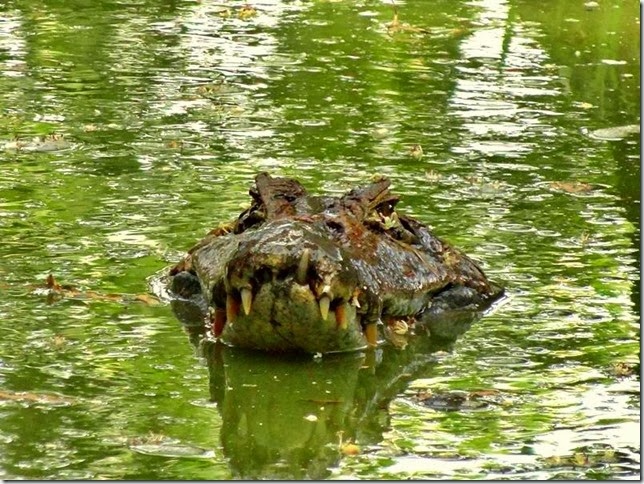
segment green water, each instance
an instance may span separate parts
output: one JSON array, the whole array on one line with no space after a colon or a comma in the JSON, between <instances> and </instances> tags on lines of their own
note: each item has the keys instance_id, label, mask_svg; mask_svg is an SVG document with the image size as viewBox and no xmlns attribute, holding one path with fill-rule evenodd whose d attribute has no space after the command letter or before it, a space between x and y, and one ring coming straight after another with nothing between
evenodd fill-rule
<instances>
[{"instance_id":1,"label":"green water","mask_svg":"<svg viewBox=\"0 0 644 484\"><path fill-rule=\"evenodd\" d=\"M635 0L605 0L596 5L567 0L398 1L398 25L390 3L373 0L267 0L250 2L257 12L242 11L243 1L7 0L0 9L0 477L27 479L212 479L270 477L299 478L634 478L639 475L640 427L639 349L640 141L632 126L640 123L640 12ZM199 336L180 326L168 303L148 304L133 297L150 293L154 275L172 263L211 228L236 216L248 201L247 190L258 171L296 177L312 192L340 193L379 174L388 175L403 199L398 208L430 224L437 233L480 261L490 277L508 287L507 301L452 342L418 336L402 351L389 346L367 354L295 360L198 346ZM50 273L81 290L121 296L49 298L36 288ZM469 405L437 405L434 396L470 395ZM65 138L43 142L38 137L54 134ZM415 144L422 146L423 156L411 156Z\"/></svg>"}]
</instances>

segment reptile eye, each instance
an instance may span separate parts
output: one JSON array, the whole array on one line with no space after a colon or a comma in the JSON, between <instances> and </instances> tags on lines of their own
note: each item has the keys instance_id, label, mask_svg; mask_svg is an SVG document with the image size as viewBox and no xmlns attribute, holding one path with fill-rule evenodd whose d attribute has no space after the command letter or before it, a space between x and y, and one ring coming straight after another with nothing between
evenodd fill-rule
<instances>
[{"instance_id":1,"label":"reptile eye","mask_svg":"<svg viewBox=\"0 0 644 484\"><path fill-rule=\"evenodd\" d=\"M386 202L379 206L376 210L381 214L385 216L390 216L394 211L394 205L390 202Z\"/></svg>"},{"instance_id":2,"label":"reptile eye","mask_svg":"<svg viewBox=\"0 0 644 484\"><path fill-rule=\"evenodd\" d=\"M281 199L285 200L289 203L293 203L298 198L294 195L287 194L281 193L277 193L277 194L273 196L273 200L277 200Z\"/></svg>"}]
</instances>

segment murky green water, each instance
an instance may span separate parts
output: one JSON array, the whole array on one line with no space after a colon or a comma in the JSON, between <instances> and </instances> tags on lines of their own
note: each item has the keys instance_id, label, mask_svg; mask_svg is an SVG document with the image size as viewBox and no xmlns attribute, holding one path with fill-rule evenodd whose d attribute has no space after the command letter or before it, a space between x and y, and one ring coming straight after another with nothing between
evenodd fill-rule
<instances>
[{"instance_id":1,"label":"murky green water","mask_svg":"<svg viewBox=\"0 0 644 484\"><path fill-rule=\"evenodd\" d=\"M639 476L640 426L639 350L640 142L633 125L639 125L639 9L635 0L590 2L559 0L398 1L398 24L388 1L253 0L256 11L243 10L244 2L113 0L8 1L0 6L0 477L38 479L209 479L269 477L360 478L634 478ZM506 285L510 296L501 307L455 339L416 337L403 352L387 346L374 353L296 360L210 348L199 350L195 336L177 322L169 305L136 300L135 295L149 294L150 277L174 261L209 229L239 214L254 174L263 170L299 178L312 191L339 193L377 173L388 175L403 198L400 209L416 216L481 262L490 276ZM104 296L51 299L34 288L51 272L60 281Z\"/></svg>"}]
</instances>

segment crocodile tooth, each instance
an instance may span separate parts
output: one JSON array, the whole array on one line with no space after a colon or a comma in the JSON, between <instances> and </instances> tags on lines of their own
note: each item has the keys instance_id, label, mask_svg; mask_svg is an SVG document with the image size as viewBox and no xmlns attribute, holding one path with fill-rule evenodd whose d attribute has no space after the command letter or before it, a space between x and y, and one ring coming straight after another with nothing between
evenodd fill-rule
<instances>
[{"instance_id":1,"label":"crocodile tooth","mask_svg":"<svg viewBox=\"0 0 644 484\"><path fill-rule=\"evenodd\" d=\"M320 314L321 312L322 319L326 321L328 316L329 309L330 303L330 299L327 295L323 295L319 300Z\"/></svg>"},{"instance_id":2,"label":"crocodile tooth","mask_svg":"<svg viewBox=\"0 0 644 484\"><path fill-rule=\"evenodd\" d=\"M306 284L307 281L306 276L307 276L310 259L310 248L305 248L302 253L297 269L296 273L295 278L298 283L302 285Z\"/></svg>"},{"instance_id":3,"label":"crocodile tooth","mask_svg":"<svg viewBox=\"0 0 644 484\"><path fill-rule=\"evenodd\" d=\"M226 318L228 323L232 324L236 318L238 314L239 310L239 303L234 299L235 298L228 293L226 300Z\"/></svg>"},{"instance_id":4,"label":"crocodile tooth","mask_svg":"<svg viewBox=\"0 0 644 484\"><path fill-rule=\"evenodd\" d=\"M215 337L219 337L223 331L226 321L226 311L221 308L214 308L214 318L212 318L212 330Z\"/></svg>"},{"instance_id":5,"label":"crocodile tooth","mask_svg":"<svg viewBox=\"0 0 644 484\"><path fill-rule=\"evenodd\" d=\"M370 323L365 326L364 330L364 334L366 339L369 346L377 346L377 339L378 335L377 328L377 323Z\"/></svg>"},{"instance_id":6,"label":"crocodile tooth","mask_svg":"<svg viewBox=\"0 0 644 484\"><path fill-rule=\"evenodd\" d=\"M344 303L337 306L335 310L336 324L339 329L346 329L347 325L347 315L348 303Z\"/></svg>"},{"instance_id":7,"label":"crocodile tooth","mask_svg":"<svg viewBox=\"0 0 644 484\"><path fill-rule=\"evenodd\" d=\"M392 329L393 332L399 335L403 335L409 332L409 327L407 323L406 322L402 320L398 320L393 324Z\"/></svg>"},{"instance_id":8,"label":"crocodile tooth","mask_svg":"<svg viewBox=\"0 0 644 484\"><path fill-rule=\"evenodd\" d=\"M242 304L244 311L246 315L250 315L249 314L251 310L252 300L252 293L251 289L247 288L242 288L240 292L241 294Z\"/></svg>"},{"instance_id":9,"label":"crocodile tooth","mask_svg":"<svg viewBox=\"0 0 644 484\"><path fill-rule=\"evenodd\" d=\"M357 295L354 295L351 299L351 304L355 306L356 308L360 308L361 307L358 299Z\"/></svg>"}]
</instances>

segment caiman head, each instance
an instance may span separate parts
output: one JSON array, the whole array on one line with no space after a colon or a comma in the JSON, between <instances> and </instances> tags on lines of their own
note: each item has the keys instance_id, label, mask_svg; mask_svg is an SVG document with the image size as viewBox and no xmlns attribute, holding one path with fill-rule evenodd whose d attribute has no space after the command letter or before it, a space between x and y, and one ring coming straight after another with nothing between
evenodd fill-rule
<instances>
[{"instance_id":1,"label":"caiman head","mask_svg":"<svg viewBox=\"0 0 644 484\"><path fill-rule=\"evenodd\" d=\"M481 271L470 259L433 237L423 225L413 219L396 214L394 207L398 199L388 191L389 181L384 178L362 189L356 189L341 197L311 197L297 181L261 174L256 177L256 186L249 191L254 203L232 224L216 229L189 251L185 259L171 270L173 291L181 296L203 295L209 307L209 319L214 336L229 344L272 351L298 350L314 353L355 350L377 342L377 325L381 320L412 319L432 307L432 300L445 301L445 295L458 288L458 298L472 299L465 303L478 305L494 297L498 289L489 283Z\"/></svg>"}]
</instances>

